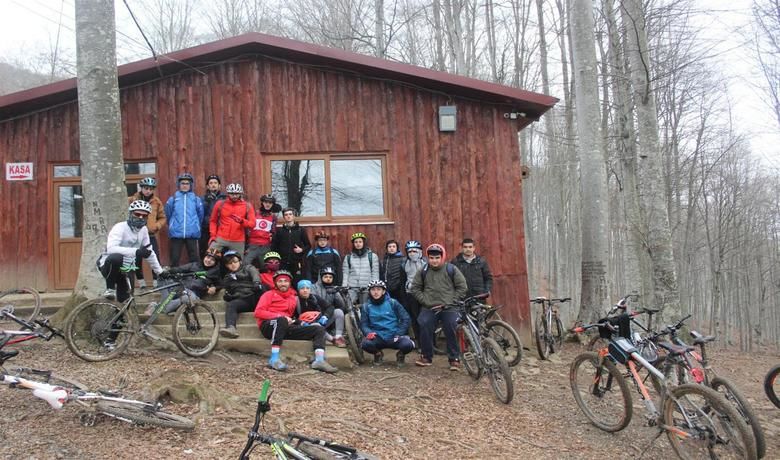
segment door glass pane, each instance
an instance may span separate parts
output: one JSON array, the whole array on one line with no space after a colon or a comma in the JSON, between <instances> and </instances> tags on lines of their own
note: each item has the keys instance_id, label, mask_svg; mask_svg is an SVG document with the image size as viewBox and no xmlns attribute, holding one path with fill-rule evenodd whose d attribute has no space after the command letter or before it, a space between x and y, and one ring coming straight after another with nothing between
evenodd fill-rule
<instances>
[{"instance_id":1,"label":"door glass pane","mask_svg":"<svg viewBox=\"0 0 780 460\"><path fill-rule=\"evenodd\" d=\"M271 162L271 172L272 192L282 207L292 207L298 210L300 216L325 216L325 160L276 160Z\"/></svg>"},{"instance_id":2,"label":"door glass pane","mask_svg":"<svg viewBox=\"0 0 780 460\"><path fill-rule=\"evenodd\" d=\"M382 172L382 163L380 159L360 160L334 160L330 161L331 185L332 216L357 216L384 215Z\"/></svg>"},{"instance_id":3,"label":"door glass pane","mask_svg":"<svg viewBox=\"0 0 780 460\"><path fill-rule=\"evenodd\" d=\"M76 177L80 176L80 165L59 165L54 167L54 177Z\"/></svg>"},{"instance_id":4,"label":"door glass pane","mask_svg":"<svg viewBox=\"0 0 780 460\"><path fill-rule=\"evenodd\" d=\"M59 238L82 238L83 214L83 198L81 186L58 186L59 196Z\"/></svg>"}]
</instances>

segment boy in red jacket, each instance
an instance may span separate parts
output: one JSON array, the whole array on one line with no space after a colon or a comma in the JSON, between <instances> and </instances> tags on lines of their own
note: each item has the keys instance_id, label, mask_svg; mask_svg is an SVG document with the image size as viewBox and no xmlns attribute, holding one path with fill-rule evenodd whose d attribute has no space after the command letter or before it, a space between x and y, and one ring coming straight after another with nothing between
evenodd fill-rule
<instances>
[{"instance_id":1,"label":"boy in red jacket","mask_svg":"<svg viewBox=\"0 0 780 460\"><path fill-rule=\"evenodd\" d=\"M263 294L258 302L255 311L258 326L263 336L272 341L271 357L268 362L268 367L278 371L286 371L288 367L280 358L281 346L284 339L299 340L312 340L315 354L315 359L310 368L328 373L335 373L339 370L325 360L325 329L318 324L304 326L294 319L298 300L295 290L291 288L292 275L287 270L279 270L274 275L275 288Z\"/></svg>"},{"instance_id":2,"label":"boy in red jacket","mask_svg":"<svg viewBox=\"0 0 780 460\"><path fill-rule=\"evenodd\" d=\"M228 199L217 202L214 206L210 219L210 229L211 241L209 246L210 250L215 248L223 251L232 250L243 255L245 247L247 231L255 226L255 212L251 204L243 199L243 188L240 184L232 183L227 186L226 191Z\"/></svg>"}]
</instances>

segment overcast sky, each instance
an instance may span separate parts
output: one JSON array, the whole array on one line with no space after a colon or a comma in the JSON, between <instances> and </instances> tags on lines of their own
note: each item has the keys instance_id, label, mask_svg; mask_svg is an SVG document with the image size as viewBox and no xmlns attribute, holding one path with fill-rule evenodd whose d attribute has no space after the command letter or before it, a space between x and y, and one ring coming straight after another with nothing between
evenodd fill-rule
<instances>
[{"instance_id":1,"label":"overcast sky","mask_svg":"<svg viewBox=\"0 0 780 460\"><path fill-rule=\"evenodd\" d=\"M771 112L753 85L761 80L754 66L749 50L744 45L750 21L750 0L699 0L703 12L708 12L699 16L699 20L703 22L703 38L713 45L716 52L719 69L728 80L730 96L734 107L734 119L752 135L753 150L765 166L780 169L780 134ZM0 59L13 61L48 48L50 43L55 43L59 31L61 43L70 55L75 55L74 12L74 0L0 0ZM121 63L150 55L121 1L117 3L118 57Z\"/></svg>"}]
</instances>

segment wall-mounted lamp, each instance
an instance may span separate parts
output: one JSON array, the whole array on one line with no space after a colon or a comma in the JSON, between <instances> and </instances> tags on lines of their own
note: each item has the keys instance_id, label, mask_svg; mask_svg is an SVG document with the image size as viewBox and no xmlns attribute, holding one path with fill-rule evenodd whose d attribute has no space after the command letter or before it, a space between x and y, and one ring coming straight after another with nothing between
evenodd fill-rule
<instances>
[{"instance_id":1,"label":"wall-mounted lamp","mask_svg":"<svg viewBox=\"0 0 780 460\"><path fill-rule=\"evenodd\" d=\"M456 112L457 114L456 106L440 106L438 111L439 119L439 130L443 132L452 132L456 131Z\"/></svg>"}]
</instances>

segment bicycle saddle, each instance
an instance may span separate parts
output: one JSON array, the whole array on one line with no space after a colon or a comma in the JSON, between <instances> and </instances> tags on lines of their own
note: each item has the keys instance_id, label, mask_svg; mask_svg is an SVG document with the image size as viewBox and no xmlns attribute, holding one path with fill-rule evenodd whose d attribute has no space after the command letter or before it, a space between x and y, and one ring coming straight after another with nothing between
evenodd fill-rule
<instances>
[{"instance_id":1,"label":"bicycle saddle","mask_svg":"<svg viewBox=\"0 0 780 460\"><path fill-rule=\"evenodd\" d=\"M681 355L691 351L695 350L695 347L690 346L686 345L677 345L670 342L659 342L657 345L665 349L672 355Z\"/></svg>"},{"instance_id":2,"label":"bicycle saddle","mask_svg":"<svg viewBox=\"0 0 780 460\"><path fill-rule=\"evenodd\" d=\"M660 312L660 309L653 309L645 307L644 309L643 307L643 312L651 315Z\"/></svg>"},{"instance_id":3,"label":"bicycle saddle","mask_svg":"<svg viewBox=\"0 0 780 460\"><path fill-rule=\"evenodd\" d=\"M694 345L700 345L708 343L713 341L716 340L716 336L703 336L698 332L694 330L692 330L691 332L690 330L690 335L694 340Z\"/></svg>"}]
</instances>

